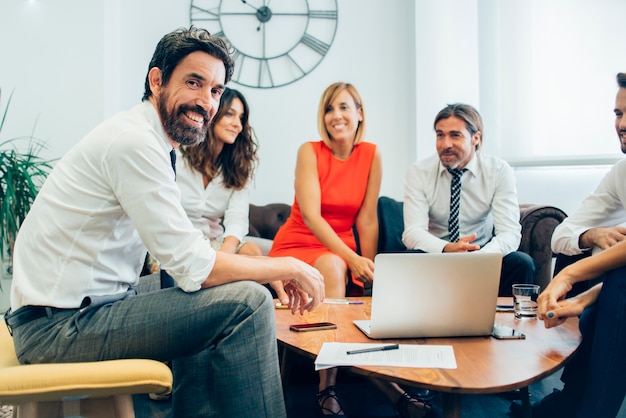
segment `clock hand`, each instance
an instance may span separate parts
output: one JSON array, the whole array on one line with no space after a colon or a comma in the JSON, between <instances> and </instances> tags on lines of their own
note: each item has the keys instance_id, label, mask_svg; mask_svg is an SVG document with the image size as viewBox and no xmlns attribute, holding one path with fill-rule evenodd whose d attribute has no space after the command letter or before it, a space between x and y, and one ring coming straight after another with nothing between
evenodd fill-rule
<instances>
[{"instance_id":1,"label":"clock hand","mask_svg":"<svg viewBox=\"0 0 626 418\"><path fill-rule=\"evenodd\" d=\"M254 10L258 11L260 10L256 7L247 2L247 0L241 0L243 4L245 4L253 8Z\"/></svg>"},{"instance_id":2,"label":"clock hand","mask_svg":"<svg viewBox=\"0 0 626 418\"><path fill-rule=\"evenodd\" d=\"M263 7L257 8L246 1L248 0L241 0L243 4L245 4L251 7L256 10L256 17L260 23L256 30L257 32L261 30L262 25L270 20L272 16L272 12L270 8L266 5L262 6Z\"/></svg>"},{"instance_id":3,"label":"clock hand","mask_svg":"<svg viewBox=\"0 0 626 418\"><path fill-rule=\"evenodd\" d=\"M271 0L263 0L263 5L260 9L269 8L269 3L270 5ZM246 2L248 1L246 0L241 0L243 4L248 4L249 6L254 8L254 9L258 11L259 9L254 6L253 6ZM266 3L267 1L267 5Z\"/></svg>"}]
</instances>

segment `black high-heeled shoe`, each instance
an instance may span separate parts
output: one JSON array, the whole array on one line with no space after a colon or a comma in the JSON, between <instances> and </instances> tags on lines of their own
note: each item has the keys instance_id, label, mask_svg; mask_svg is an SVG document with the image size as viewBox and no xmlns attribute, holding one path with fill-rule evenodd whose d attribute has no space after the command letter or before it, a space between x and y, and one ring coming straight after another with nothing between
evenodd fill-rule
<instances>
[{"instance_id":1,"label":"black high-heeled shoe","mask_svg":"<svg viewBox=\"0 0 626 418\"><path fill-rule=\"evenodd\" d=\"M346 418L348 417L345 413L342 405L336 392L336 386L329 386L321 391L317 393L315 402L316 406L317 415L321 417L341 417ZM339 411L334 411L324 406L326 402L330 398L335 400L339 406Z\"/></svg>"},{"instance_id":2,"label":"black high-heeled shoe","mask_svg":"<svg viewBox=\"0 0 626 418\"><path fill-rule=\"evenodd\" d=\"M409 418L413 415L410 415L410 410L417 408L424 413L421 418L427 418L432 416L432 406L422 399L416 398L412 396L409 393L405 392L400 396L394 407L400 418Z\"/></svg>"}]
</instances>

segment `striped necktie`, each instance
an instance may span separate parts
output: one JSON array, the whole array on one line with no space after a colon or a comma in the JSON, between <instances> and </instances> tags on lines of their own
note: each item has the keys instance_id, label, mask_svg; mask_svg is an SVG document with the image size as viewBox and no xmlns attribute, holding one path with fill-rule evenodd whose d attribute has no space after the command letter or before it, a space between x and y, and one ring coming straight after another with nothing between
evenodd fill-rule
<instances>
[{"instance_id":1,"label":"striped necktie","mask_svg":"<svg viewBox=\"0 0 626 418\"><path fill-rule=\"evenodd\" d=\"M459 239L459 219L460 203L461 181L462 174L468 169L448 169L448 170L452 176L451 184L450 207L450 215L448 228L449 232L449 238L450 242L457 242Z\"/></svg>"}]
</instances>

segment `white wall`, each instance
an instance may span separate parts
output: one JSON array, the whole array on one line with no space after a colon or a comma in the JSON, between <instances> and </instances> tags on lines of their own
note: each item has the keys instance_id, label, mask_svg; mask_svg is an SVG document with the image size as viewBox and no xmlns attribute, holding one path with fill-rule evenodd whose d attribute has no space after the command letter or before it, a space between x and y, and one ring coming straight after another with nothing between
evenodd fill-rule
<instances>
[{"instance_id":1,"label":"white wall","mask_svg":"<svg viewBox=\"0 0 626 418\"><path fill-rule=\"evenodd\" d=\"M0 140L29 133L38 117L35 135L48 143L47 157L60 157L91 128L105 117L138 103L142 95L147 66L158 41L163 34L181 26L188 26L190 1L142 0L127 1L117 0L58 0L54 2L39 0L12 0L0 2L0 84L3 106L10 90L15 89L7 124ZM402 177L414 155L415 126L411 123L415 114L414 5L413 1L369 0L366 8L361 0L338 0L338 31L327 56L313 72L294 84L274 89L255 89L231 85L244 93L251 105L251 121L260 142L260 163L252 199L257 204L276 202L292 203L293 195L293 176L297 149L301 143L319 138L316 123L318 101L326 86L340 80L353 83L361 93L368 118L367 139L380 145L384 174L382 193L402 198Z\"/></svg>"},{"instance_id":2,"label":"white wall","mask_svg":"<svg viewBox=\"0 0 626 418\"><path fill-rule=\"evenodd\" d=\"M323 89L330 83L341 80L355 84L362 94L368 118L367 139L380 145L384 170L381 194L402 200L404 174L410 163L434 152L433 117L446 103L462 101L480 107L481 93L479 75L477 9L482 3L478 0L338 0L339 21L336 37L325 59L311 74L290 85L274 89L255 89L231 85L244 93L251 104L251 119L260 143L260 162L252 203L293 202L293 173L297 148L305 141L318 139L316 124L317 105ZM29 135L36 122L35 136L48 142L47 158L60 157L89 130L104 118L139 102L149 61L157 42L163 34L181 26L188 26L190 1L168 0L13 0L0 2L0 109L4 108L9 93L14 90L13 102L0 141L16 136ZM556 205L569 212L594 188L606 168L550 170L517 169L520 201ZM493 146L486 140L485 152L498 152Z\"/></svg>"},{"instance_id":3,"label":"white wall","mask_svg":"<svg viewBox=\"0 0 626 418\"><path fill-rule=\"evenodd\" d=\"M433 120L438 111L450 103L461 102L471 104L478 108L479 95L478 62L478 28L476 22L476 0L447 0L429 1L425 0L416 2L415 22L416 30L416 90L417 112L415 117L417 137L417 146L415 159L421 159L435 152L435 140L433 128Z\"/></svg>"},{"instance_id":4,"label":"white wall","mask_svg":"<svg viewBox=\"0 0 626 418\"><path fill-rule=\"evenodd\" d=\"M30 135L36 124L34 136L46 141L48 148L46 156L51 158L60 156L92 127L102 119L105 93L103 88L104 72L104 57L102 53L104 44L103 0L73 1L63 0L52 2L19 0L0 2L0 87L3 91L0 106L3 110L10 93L14 91L9 113L5 123L0 141L19 136Z\"/></svg>"}]
</instances>

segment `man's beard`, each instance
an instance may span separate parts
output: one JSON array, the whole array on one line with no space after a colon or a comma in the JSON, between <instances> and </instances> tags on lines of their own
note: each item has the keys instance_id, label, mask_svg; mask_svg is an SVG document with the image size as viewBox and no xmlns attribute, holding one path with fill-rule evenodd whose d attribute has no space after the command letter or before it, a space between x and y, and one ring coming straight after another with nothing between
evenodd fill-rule
<instances>
[{"instance_id":1,"label":"man's beard","mask_svg":"<svg viewBox=\"0 0 626 418\"><path fill-rule=\"evenodd\" d=\"M205 110L198 106L194 108L186 105L181 105L176 111L169 112L167 108L167 103L169 96L163 93L158 100L158 111L166 134L175 141L183 145L195 145L204 141L208 133L208 124L209 116ZM206 121L201 128L190 125L181 120L186 117L184 112L192 111L203 116Z\"/></svg>"},{"instance_id":2,"label":"man's beard","mask_svg":"<svg viewBox=\"0 0 626 418\"><path fill-rule=\"evenodd\" d=\"M440 154L439 155L440 160L443 166L449 169L455 169L459 166L461 162L457 153L448 149L446 149ZM449 154L454 154L454 159L450 162L446 162L446 161L451 159L451 155Z\"/></svg>"}]
</instances>

